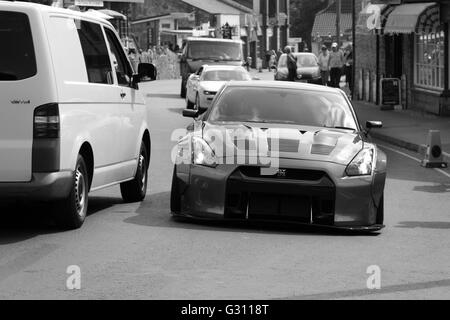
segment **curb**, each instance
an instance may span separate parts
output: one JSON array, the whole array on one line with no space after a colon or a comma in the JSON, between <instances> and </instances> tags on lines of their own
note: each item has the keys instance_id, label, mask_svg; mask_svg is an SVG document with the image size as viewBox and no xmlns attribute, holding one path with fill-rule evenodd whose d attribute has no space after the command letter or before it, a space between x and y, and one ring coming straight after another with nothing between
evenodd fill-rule
<instances>
[{"instance_id":1,"label":"curb","mask_svg":"<svg viewBox=\"0 0 450 320\"><path fill-rule=\"evenodd\" d=\"M426 153L428 148L426 145L413 143L393 137L382 134L375 132L370 132L370 136L396 146L415 152L423 156L425 156ZM450 163L450 154L443 152L444 162Z\"/></svg>"}]
</instances>

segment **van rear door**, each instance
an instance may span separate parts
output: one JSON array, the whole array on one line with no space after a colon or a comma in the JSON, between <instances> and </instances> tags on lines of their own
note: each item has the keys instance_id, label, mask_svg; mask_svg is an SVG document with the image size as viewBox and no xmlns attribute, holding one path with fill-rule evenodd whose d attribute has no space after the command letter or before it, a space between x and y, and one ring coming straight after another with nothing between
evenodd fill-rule
<instances>
[{"instance_id":1,"label":"van rear door","mask_svg":"<svg viewBox=\"0 0 450 320\"><path fill-rule=\"evenodd\" d=\"M37 11L24 9L29 13L8 4L0 5L0 41L2 49L0 51L0 182L26 182L31 180L32 176L33 113L35 108L45 103L53 102L55 101L46 101L55 97L50 94L52 82L48 80L49 71L46 63L37 63L37 56L42 53L42 48L35 48L39 41L35 37L42 32L38 22L40 17Z\"/></svg>"}]
</instances>

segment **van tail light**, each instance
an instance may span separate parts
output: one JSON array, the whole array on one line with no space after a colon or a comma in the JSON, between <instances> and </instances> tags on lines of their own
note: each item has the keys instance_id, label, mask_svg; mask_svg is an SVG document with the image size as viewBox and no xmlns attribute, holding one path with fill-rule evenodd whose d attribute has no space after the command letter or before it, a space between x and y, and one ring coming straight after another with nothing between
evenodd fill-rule
<instances>
[{"instance_id":1,"label":"van tail light","mask_svg":"<svg viewBox=\"0 0 450 320\"><path fill-rule=\"evenodd\" d=\"M33 139L55 139L60 137L60 124L59 109L58 104L54 103L38 106L34 111L34 116Z\"/></svg>"}]
</instances>

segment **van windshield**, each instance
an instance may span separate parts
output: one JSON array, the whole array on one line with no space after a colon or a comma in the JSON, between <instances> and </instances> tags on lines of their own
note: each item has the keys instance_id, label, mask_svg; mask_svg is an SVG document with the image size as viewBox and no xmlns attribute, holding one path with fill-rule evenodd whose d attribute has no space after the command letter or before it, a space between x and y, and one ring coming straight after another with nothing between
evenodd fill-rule
<instances>
[{"instance_id":1,"label":"van windshield","mask_svg":"<svg viewBox=\"0 0 450 320\"><path fill-rule=\"evenodd\" d=\"M189 45L188 54L187 58L202 60L206 59L226 61L242 61L242 55L241 44L237 43L230 42L210 41L192 41Z\"/></svg>"},{"instance_id":2,"label":"van windshield","mask_svg":"<svg viewBox=\"0 0 450 320\"><path fill-rule=\"evenodd\" d=\"M0 42L2 45L2 50L0 50L0 81L13 81L22 80L34 76L37 71L35 55L31 31L28 16L23 13L16 12L0 11Z\"/></svg>"}]
</instances>

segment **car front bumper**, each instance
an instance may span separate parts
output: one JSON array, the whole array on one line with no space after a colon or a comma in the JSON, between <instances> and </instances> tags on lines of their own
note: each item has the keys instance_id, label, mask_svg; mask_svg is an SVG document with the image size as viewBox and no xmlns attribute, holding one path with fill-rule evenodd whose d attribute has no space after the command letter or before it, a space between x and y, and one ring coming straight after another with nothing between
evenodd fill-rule
<instances>
[{"instance_id":1,"label":"car front bumper","mask_svg":"<svg viewBox=\"0 0 450 320\"><path fill-rule=\"evenodd\" d=\"M68 196L72 187L73 173L69 171L62 171L64 172L41 173L34 173L31 182L0 182L0 199L12 199L25 198L33 200L45 200L43 201L63 199Z\"/></svg>"},{"instance_id":2,"label":"car front bumper","mask_svg":"<svg viewBox=\"0 0 450 320\"><path fill-rule=\"evenodd\" d=\"M213 168L191 165L190 174L177 176L182 192L182 215L205 219L246 220L263 221L278 221L327 226L337 228L343 228L353 230L379 230L384 226L376 225L377 209L383 193L386 174L377 172L370 176L351 178L344 176L345 166L329 163L321 163L301 160L282 160L279 168L286 168L311 177L290 179L273 177L260 176L246 172L247 166L223 165Z\"/></svg>"}]
</instances>

